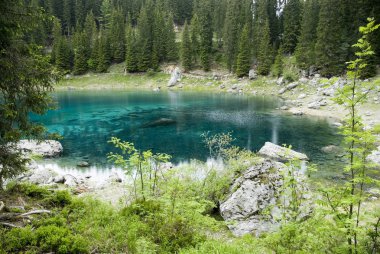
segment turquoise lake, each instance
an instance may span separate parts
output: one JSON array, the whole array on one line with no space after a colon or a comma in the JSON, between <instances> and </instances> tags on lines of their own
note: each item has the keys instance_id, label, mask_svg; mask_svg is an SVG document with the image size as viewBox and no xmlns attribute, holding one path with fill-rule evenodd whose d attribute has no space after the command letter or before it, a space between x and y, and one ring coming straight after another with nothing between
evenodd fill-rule
<instances>
[{"instance_id":1,"label":"turquoise lake","mask_svg":"<svg viewBox=\"0 0 380 254\"><path fill-rule=\"evenodd\" d=\"M107 165L107 154L115 149L107 141L114 136L134 143L137 148L144 150L150 149L156 153L166 153L172 155L174 162L186 161L190 159L206 160L209 152L202 141L201 134L208 131L212 134L231 132L235 140L234 144L257 152L267 140L280 145L285 144L292 145L293 149L307 154L313 162L320 163L326 160L326 155L319 150L327 145L340 143L340 138L337 134L337 129L332 127L328 119L312 117L290 115L275 109L283 105L280 100L268 97L256 97L240 95L184 92L163 92L157 93L147 92L105 91L66 91L53 94L58 103L58 109L41 116L32 116L33 121L42 122L50 132L56 132L63 136L62 142L64 149L64 154L60 161L76 161L87 160L93 165ZM161 125L156 121L164 119Z\"/></svg>"}]
</instances>

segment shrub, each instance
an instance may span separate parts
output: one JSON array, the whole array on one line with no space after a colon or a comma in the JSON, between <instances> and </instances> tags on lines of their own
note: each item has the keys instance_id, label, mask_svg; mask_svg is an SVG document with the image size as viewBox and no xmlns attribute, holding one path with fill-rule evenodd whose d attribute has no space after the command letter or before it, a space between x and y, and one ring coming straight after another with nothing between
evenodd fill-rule
<instances>
[{"instance_id":1,"label":"shrub","mask_svg":"<svg viewBox=\"0 0 380 254\"><path fill-rule=\"evenodd\" d=\"M58 206L63 207L67 205L71 204L72 200L71 194L66 190L60 190L53 193L53 194L48 197L44 199L44 203L49 205L52 206Z\"/></svg>"},{"instance_id":2,"label":"shrub","mask_svg":"<svg viewBox=\"0 0 380 254\"><path fill-rule=\"evenodd\" d=\"M20 192L25 194L27 196L34 198L44 198L50 195L50 191L45 188L34 184L27 183L23 183L15 186L14 190L16 190Z\"/></svg>"}]
</instances>

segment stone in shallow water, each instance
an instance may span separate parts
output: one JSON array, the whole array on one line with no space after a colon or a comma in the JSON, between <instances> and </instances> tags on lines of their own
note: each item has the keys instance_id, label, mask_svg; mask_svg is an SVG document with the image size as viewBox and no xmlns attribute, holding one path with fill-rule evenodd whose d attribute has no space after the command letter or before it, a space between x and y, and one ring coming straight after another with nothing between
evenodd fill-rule
<instances>
[{"instance_id":1,"label":"stone in shallow water","mask_svg":"<svg viewBox=\"0 0 380 254\"><path fill-rule=\"evenodd\" d=\"M284 162L295 159L300 160L309 160L308 156L304 154L294 151L285 147L279 146L270 142L266 142L264 146L259 150L258 154L264 157L270 158L274 160Z\"/></svg>"}]
</instances>

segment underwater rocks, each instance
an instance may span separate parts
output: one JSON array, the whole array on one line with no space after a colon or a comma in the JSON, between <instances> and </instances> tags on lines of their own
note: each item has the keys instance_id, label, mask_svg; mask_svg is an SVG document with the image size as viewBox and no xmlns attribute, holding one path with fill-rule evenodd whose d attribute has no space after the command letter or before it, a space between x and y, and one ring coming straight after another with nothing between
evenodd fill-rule
<instances>
[{"instance_id":1,"label":"underwater rocks","mask_svg":"<svg viewBox=\"0 0 380 254\"><path fill-rule=\"evenodd\" d=\"M266 142L264 146L259 150L258 155L275 160L275 161L286 162L290 160L295 160L293 159L307 161L310 159L306 155L292 150L285 147L279 146L270 142Z\"/></svg>"},{"instance_id":2,"label":"underwater rocks","mask_svg":"<svg viewBox=\"0 0 380 254\"><path fill-rule=\"evenodd\" d=\"M41 156L45 158L59 157L58 156L63 152L63 148L60 142L53 140L37 141L39 140L20 140L16 145L16 149L20 150L22 153L29 154L33 154Z\"/></svg>"},{"instance_id":3,"label":"underwater rocks","mask_svg":"<svg viewBox=\"0 0 380 254\"><path fill-rule=\"evenodd\" d=\"M367 159L374 163L379 165L380 167L380 146L376 149L378 150L373 151L368 157Z\"/></svg>"},{"instance_id":4,"label":"underwater rocks","mask_svg":"<svg viewBox=\"0 0 380 254\"><path fill-rule=\"evenodd\" d=\"M263 158L258 162L249 168L238 178L234 182L230 189L230 193L226 200L220 203L220 212L232 233L236 236L241 236L245 234L253 234L258 236L266 232L272 232L279 228L282 215L290 216L291 211L285 207L289 207L289 192L282 191L283 181L283 173L287 166L282 163ZM303 181L305 176L298 170L296 174L297 187L302 195L303 202L301 203L300 212L297 217L297 221L309 215L312 210L311 196L308 188Z\"/></svg>"},{"instance_id":5,"label":"underwater rocks","mask_svg":"<svg viewBox=\"0 0 380 254\"><path fill-rule=\"evenodd\" d=\"M141 128L152 128L156 127L172 125L178 123L175 120L167 118L161 118L147 123L141 126Z\"/></svg>"}]
</instances>

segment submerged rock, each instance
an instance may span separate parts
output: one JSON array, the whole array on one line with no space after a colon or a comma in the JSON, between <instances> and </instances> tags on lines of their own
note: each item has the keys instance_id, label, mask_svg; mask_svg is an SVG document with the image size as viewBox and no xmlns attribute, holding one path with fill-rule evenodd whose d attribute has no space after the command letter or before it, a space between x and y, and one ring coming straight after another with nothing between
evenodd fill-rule
<instances>
[{"instance_id":1,"label":"submerged rock","mask_svg":"<svg viewBox=\"0 0 380 254\"><path fill-rule=\"evenodd\" d=\"M329 145L327 146L323 147L322 146L321 151L328 154L337 154L342 152L342 149L340 147L333 145Z\"/></svg>"},{"instance_id":2,"label":"submerged rock","mask_svg":"<svg viewBox=\"0 0 380 254\"><path fill-rule=\"evenodd\" d=\"M260 155L264 157L270 158L274 160L284 162L295 159L298 160L302 160L306 161L310 159L306 155L292 150L285 147L279 146L270 142L266 142L264 146L259 150L258 155Z\"/></svg>"},{"instance_id":3,"label":"submerged rock","mask_svg":"<svg viewBox=\"0 0 380 254\"><path fill-rule=\"evenodd\" d=\"M252 166L247 170L238 178L234 182L230 189L231 193L224 202L221 203L220 208L221 214L230 229L235 236L241 236L245 234L254 234L257 236L265 232L271 232L276 230L280 225L280 221L283 210L278 206L283 202L288 202L287 193L281 190L283 183L283 173L286 168L285 164L262 158L259 162ZM300 208L301 212L297 218L300 219L308 215L311 211L311 202L309 202L310 196L305 195L301 198L305 199ZM303 184L298 184L299 188L302 188L302 193L308 193L308 188ZM303 181L303 175L300 173L296 175L296 180L300 182ZM290 210L284 213L290 213Z\"/></svg>"},{"instance_id":4,"label":"submerged rock","mask_svg":"<svg viewBox=\"0 0 380 254\"><path fill-rule=\"evenodd\" d=\"M161 126L165 126L169 125L176 124L176 121L172 119L166 118L160 118L160 119L149 122L141 126L143 128L152 128Z\"/></svg>"},{"instance_id":5,"label":"submerged rock","mask_svg":"<svg viewBox=\"0 0 380 254\"><path fill-rule=\"evenodd\" d=\"M80 167L88 167L91 165L86 161L82 161L78 163L77 166Z\"/></svg>"},{"instance_id":6,"label":"submerged rock","mask_svg":"<svg viewBox=\"0 0 380 254\"><path fill-rule=\"evenodd\" d=\"M37 141L39 140L20 140L16 145L16 149L18 149L22 152L28 154L35 154L41 156L45 158L57 157L58 156L63 152L63 148L60 142L53 140Z\"/></svg>"}]
</instances>

